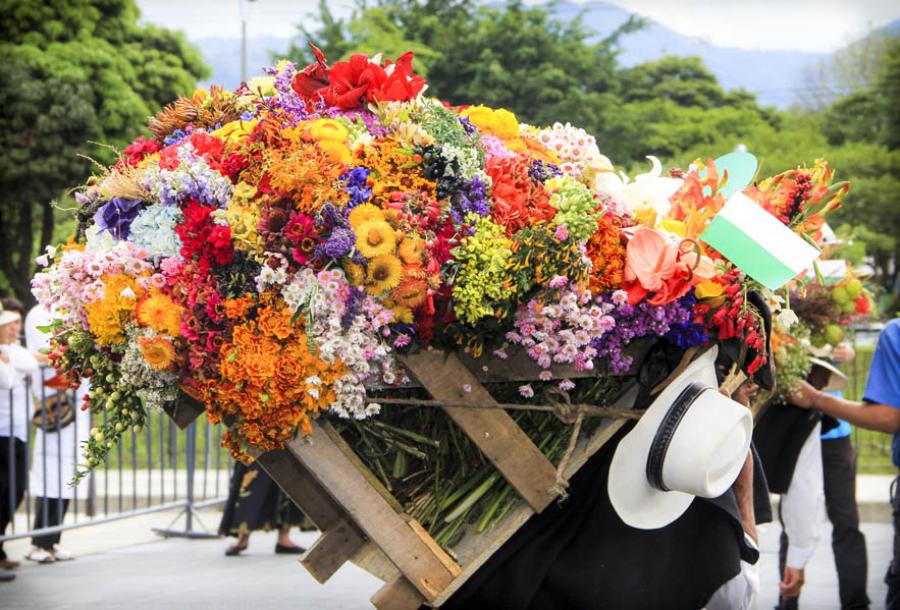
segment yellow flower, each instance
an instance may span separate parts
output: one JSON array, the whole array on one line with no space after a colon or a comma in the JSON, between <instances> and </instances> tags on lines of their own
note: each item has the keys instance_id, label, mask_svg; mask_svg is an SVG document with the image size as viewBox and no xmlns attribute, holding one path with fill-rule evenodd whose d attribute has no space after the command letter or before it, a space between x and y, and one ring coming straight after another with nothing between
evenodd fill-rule
<instances>
[{"instance_id":1,"label":"yellow flower","mask_svg":"<svg viewBox=\"0 0 900 610\"><path fill-rule=\"evenodd\" d=\"M634 210L635 221L639 224L654 228L655 228L657 221L657 212L655 208L649 205L647 206L642 206Z\"/></svg>"},{"instance_id":2,"label":"yellow flower","mask_svg":"<svg viewBox=\"0 0 900 610\"><path fill-rule=\"evenodd\" d=\"M365 203L354 208L349 214L348 219L351 227L355 229L362 224L371 220L386 220L382 210L376 206L371 204Z\"/></svg>"},{"instance_id":3,"label":"yellow flower","mask_svg":"<svg viewBox=\"0 0 900 610\"><path fill-rule=\"evenodd\" d=\"M686 222L674 220L670 218L663 218L659 224L659 228L665 231L684 237L686 236L687 228Z\"/></svg>"},{"instance_id":4,"label":"yellow flower","mask_svg":"<svg viewBox=\"0 0 900 610\"><path fill-rule=\"evenodd\" d=\"M413 313L411 308L399 305L392 308L394 315L394 321L396 322L410 324L413 320Z\"/></svg>"},{"instance_id":5,"label":"yellow flower","mask_svg":"<svg viewBox=\"0 0 900 610\"><path fill-rule=\"evenodd\" d=\"M406 235L400 243L398 250L398 254L405 264L421 264L425 246L424 240L416 233L411 235Z\"/></svg>"},{"instance_id":6,"label":"yellow flower","mask_svg":"<svg viewBox=\"0 0 900 610\"><path fill-rule=\"evenodd\" d=\"M393 303L410 308L416 307L424 302L427 296L428 282L422 279L406 275L402 280L397 287L390 293L390 297Z\"/></svg>"},{"instance_id":7,"label":"yellow flower","mask_svg":"<svg viewBox=\"0 0 900 610\"><path fill-rule=\"evenodd\" d=\"M326 154L331 162L336 164L340 163L349 164L352 162L353 158L349 148L343 141L331 140L323 140L317 142L317 146Z\"/></svg>"},{"instance_id":8,"label":"yellow flower","mask_svg":"<svg viewBox=\"0 0 900 610\"><path fill-rule=\"evenodd\" d=\"M180 326L182 314L182 307L164 293L155 290L138 302L136 309L137 318L140 324L150 327L158 333L169 336L178 336L180 332Z\"/></svg>"},{"instance_id":9,"label":"yellow flower","mask_svg":"<svg viewBox=\"0 0 900 610\"><path fill-rule=\"evenodd\" d=\"M154 369L158 371L164 371L169 369L172 365L175 359L175 349L172 343L167 339L160 337L151 338L149 337L139 337L138 341L140 349L147 363Z\"/></svg>"},{"instance_id":10,"label":"yellow flower","mask_svg":"<svg viewBox=\"0 0 900 610\"><path fill-rule=\"evenodd\" d=\"M396 245L396 234L394 230L387 222L379 220L371 220L360 225L354 230L357 237L356 247L366 258L370 258L393 253Z\"/></svg>"},{"instance_id":11,"label":"yellow flower","mask_svg":"<svg viewBox=\"0 0 900 610\"><path fill-rule=\"evenodd\" d=\"M247 121L239 120L229 122L220 128L212 132L212 135L219 138L227 143L237 143L247 138L258 122L258 118Z\"/></svg>"},{"instance_id":12,"label":"yellow flower","mask_svg":"<svg viewBox=\"0 0 900 610\"><path fill-rule=\"evenodd\" d=\"M305 134L308 139L316 142L329 141L346 142L350 133L343 123L335 119L322 118L311 122L307 127Z\"/></svg>"},{"instance_id":13,"label":"yellow flower","mask_svg":"<svg viewBox=\"0 0 900 610\"><path fill-rule=\"evenodd\" d=\"M713 307L719 307L724 301L724 285L710 280L706 280L696 285L695 294L698 300L703 300Z\"/></svg>"},{"instance_id":14,"label":"yellow flower","mask_svg":"<svg viewBox=\"0 0 900 610\"><path fill-rule=\"evenodd\" d=\"M469 107L460 114L469 119L471 123L478 127L480 133L492 135L502 139L508 148L517 152L522 152L527 148L520 135L520 127L516 116L510 111L503 109L492 109L488 107L479 105Z\"/></svg>"},{"instance_id":15,"label":"yellow flower","mask_svg":"<svg viewBox=\"0 0 900 610\"><path fill-rule=\"evenodd\" d=\"M385 254L374 257L370 260L368 266L367 281L369 292L377 296L398 286L402 276L402 263L400 259L390 254Z\"/></svg>"},{"instance_id":16,"label":"yellow flower","mask_svg":"<svg viewBox=\"0 0 900 610\"><path fill-rule=\"evenodd\" d=\"M350 284L354 286L361 286L365 281L366 272L363 266L352 262L348 262L344 265L344 269Z\"/></svg>"}]
</instances>

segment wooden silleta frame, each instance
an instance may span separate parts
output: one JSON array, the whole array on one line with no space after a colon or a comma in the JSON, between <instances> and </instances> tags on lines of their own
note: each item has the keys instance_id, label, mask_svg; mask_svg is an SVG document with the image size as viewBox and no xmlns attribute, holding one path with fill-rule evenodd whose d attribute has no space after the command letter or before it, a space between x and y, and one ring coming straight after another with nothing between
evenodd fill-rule
<instances>
[{"instance_id":1,"label":"wooden silleta frame","mask_svg":"<svg viewBox=\"0 0 900 610\"><path fill-rule=\"evenodd\" d=\"M454 558L441 548L419 523L404 513L402 507L330 424L322 419L313 422L312 435L294 439L283 449L258 455L258 462L294 502L310 517L322 534L299 560L318 581L324 583L348 560L355 563L387 583L370 599L378 610L412 610L424 604L438 608L502 546L533 514L539 513L560 495L556 469L504 409L470 408L463 406L496 404L482 383L537 379L538 368L523 352L514 353L510 360L473 359L461 354L429 350L400 358L417 384L427 390L433 399L457 406L441 407L502 474L521 498L502 521L483 533L468 532L452 549ZM561 475L568 481L624 424L626 419L606 419L588 435L581 435ZM202 412L202 406L195 404L168 408L167 413L183 428ZM613 406L630 409L634 400L634 392L628 392ZM557 377L583 377L592 373L569 370L555 371Z\"/></svg>"}]
</instances>

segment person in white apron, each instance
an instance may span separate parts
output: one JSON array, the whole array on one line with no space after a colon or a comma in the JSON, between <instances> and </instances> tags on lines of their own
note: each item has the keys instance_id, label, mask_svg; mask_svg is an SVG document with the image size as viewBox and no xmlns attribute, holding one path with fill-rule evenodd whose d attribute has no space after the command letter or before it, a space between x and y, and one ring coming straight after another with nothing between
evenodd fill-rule
<instances>
[{"instance_id":1,"label":"person in white apron","mask_svg":"<svg viewBox=\"0 0 900 610\"><path fill-rule=\"evenodd\" d=\"M72 500L76 497L74 488L69 485L75 475L75 467L81 457L81 444L88 441L91 424L91 416L89 410L82 410L83 400L89 389L89 382L83 379L80 387L74 392L73 418L62 418L59 426L53 425L53 419L48 416L46 429L39 425L35 426L35 441L31 464L29 486L35 501L34 509L35 513L34 529L61 525ZM52 313L38 305L30 310L25 320L26 348L33 353L49 347L50 335L37 329L52 323ZM71 559L72 555L59 546L61 533L34 536L32 540L32 549L27 558L40 563L49 563ZM50 367L44 367L39 374L35 375L32 387L35 407L51 405L58 391L45 384L56 376L56 371ZM85 485L78 488L78 497L86 498L87 490ZM71 391L68 400L72 401Z\"/></svg>"}]
</instances>

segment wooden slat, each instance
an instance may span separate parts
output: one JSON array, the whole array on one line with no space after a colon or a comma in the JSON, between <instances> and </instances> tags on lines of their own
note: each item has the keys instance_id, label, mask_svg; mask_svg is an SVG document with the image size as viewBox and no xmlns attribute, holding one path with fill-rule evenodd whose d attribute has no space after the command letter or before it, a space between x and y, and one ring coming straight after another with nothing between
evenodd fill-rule
<instances>
[{"instance_id":1,"label":"wooden slat","mask_svg":"<svg viewBox=\"0 0 900 610\"><path fill-rule=\"evenodd\" d=\"M534 511L524 502L518 502L496 526L480 534L470 528L459 543L453 547L454 554L463 568L462 573L432 602L435 607L442 605L472 576L534 515ZM605 420L590 436L579 441L563 474L570 479L599 449L603 447L622 426L626 424L626 420ZM612 406L618 408L632 408L637 392L636 386L617 400Z\"/></svg>"},{"instance_id":2,"label":"wooden slat","mask_svg":"<svg viewBox=\"0 0 900 610\"><path fill-rule=\"evenodd\" d=\"M434 599L452 580L454 575L429 545L425 543L408 524L406 520L385 497L386 493L374 477L361 473L361 465L351 459L323 428L329 425L313 421L313 434L306 438L295 438L286 447L330 495L334 498L350 519L360 527L368 538L378 545L381 549L426 600Z\"/></svg>"},{"instance_id":3,"label":"wooden slat","mask_svg":"<svg viewBox=\"0 0 900 610\"><path fill-rule=\"evenodd\" d=\"M257 461L293 502L309 517L320 531L325 532L344 520L344 512L340 506L302 464L297 461L293 454L286 449L265 452L257 457Z\"/></svg>"},{"instance_id":4,"label":"wooden slat","mask_svg":"<svg viewBox=\"0 0 900 610\"><path fill-rule=\"evenodd\" d=\"M370 599L373 606L378 610L418 610L426 600L422 596L419 592L406 578L401 577L383 586Z\"/></svg>"},{"instance_id":5,"label":"wooden slat","mask_svg":"<svg viewBox=\"0 0 900 610\"><path fill-rule=\"evenodd\" d=\"M367 542L356 527L342 518L338 523L334 524L317 539L313 544L300 558L300 562L318 582L323 584Z\"/></svg>"},{"instance_id":6,"label":"wooden slat","mask_svg":"<svg viewBox=\"0 0 900 610\"><path fill-rule=\"evenodd\" d=\"M473 409L462 407L444 407L445 412L472 440L523 499L538 513L555 499L555 468L507 413L500 409ZM455 354L430 350L401 358L402 362L421 383L434 399L457 403L496 404L493 398Z\"/></svg>"},{"instance_id":7,"label":"wooden slat","mask_svg":"<svg viewBox=\"0 0 900 610\"><path fill-rule=\"evenodd\" d=\"M204 412L204 407L202 403L186 396L182 396L179 400L164 404L163 409L166 414L173 420L180 429L185 429Z\"/></svg>"}]
</instances>

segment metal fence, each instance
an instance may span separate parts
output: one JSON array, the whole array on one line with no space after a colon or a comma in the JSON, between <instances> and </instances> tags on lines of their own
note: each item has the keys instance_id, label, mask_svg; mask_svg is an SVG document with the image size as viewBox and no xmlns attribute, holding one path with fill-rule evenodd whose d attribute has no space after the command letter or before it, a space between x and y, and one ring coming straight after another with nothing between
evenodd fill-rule
<instances>
[{"instance_id":1,"label":"metal fence","mask_svg":"<svg viewBox=\"0 0 900 610\"><path fill-rule=\"evenodd\" d=\"M222 427L210 425L204 415L182 431L164 413L152 413L141 431L127 431L104 463L74 487L69 485L75 466L84 461L80 444L87 439L92 426L102 421L107 415L82 411L72 390L63 396L77 415L65 427L58 421L47 430L31 421L36 407L52 399L54 392L26 378L21 388L0 392L0 418L2 434L10 433L0 459L0 479L4 479L4 497L0 497L0 511L10 523L0 541L53 534L70 529L94 525L165 510L182 509L170 528L183 516L183 529L158 530L161 534L200 537L208 534L195 530L196 509L225 502L233 464L229 452L221 448ZM22 438L13 439L17 430Z\"/></svg>"}]
</instances>

